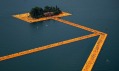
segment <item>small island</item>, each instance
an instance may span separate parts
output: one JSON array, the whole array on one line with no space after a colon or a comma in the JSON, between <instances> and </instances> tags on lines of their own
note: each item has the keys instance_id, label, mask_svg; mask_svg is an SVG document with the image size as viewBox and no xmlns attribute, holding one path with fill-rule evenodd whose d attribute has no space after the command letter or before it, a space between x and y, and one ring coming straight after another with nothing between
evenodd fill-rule
<instances>
[{"instance_id":1,"label":"small island","mask_svg":"<svg viewBox=\"0 0 119 71\"><path fill-rule=\"evenodd\" d=\"M48 17L60 14L61 13L63 12L56 6L57 7L51 7L53 6L49 7L51 6L45 6L44 9L40 7L35 7L31 9L30 13L30 17L37 19L40 18L44 17Z\"/></svg>"},{"instance_id":2,"label":"small island","mask_svg":"<svg viewBox=\"0 0 119 71\"><path fill-rule=\"evenodd\" d=\"M36 7L32 8L30 12L22 14L13 15L13 17L17 18L24 21L31 23L42 21L51 19L56 17L60 17L72 15L69 13L61 11L59 7L55 6L56 7L50 6L45 6L44 8L38 7Z\"/></svg>"}]
</instances>

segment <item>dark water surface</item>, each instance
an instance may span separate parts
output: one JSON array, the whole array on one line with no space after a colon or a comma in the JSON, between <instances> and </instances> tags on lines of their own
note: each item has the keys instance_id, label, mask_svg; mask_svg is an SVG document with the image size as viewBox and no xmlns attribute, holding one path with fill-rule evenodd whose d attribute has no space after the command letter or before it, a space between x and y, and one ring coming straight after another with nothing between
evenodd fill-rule
<instances>
[{"instance_id":1,"label":"dark water surface","mask_svg":"<svg viewBox=\"0 0 119 71\"><path fill-rule=\"evenodd\" d=\"M18 14L21 13L29 12L32 7L37 6L43 7L47 5L53 6L57 5L59 7L64 11L68 12L72 14L72 16L64 17L63 18L63 19L71 21L100 31L104 32L108 34L108 36L104 45L94 66L92 71L119 71L118 65L119 63L118 57L119 51L118 39L119 39L118 35L119 35L118 31L119 31L118 26L119 28L119 9L118 0L69 0L38 0L9 0L11 1L5 0L1 0L0 3L0 56L3 56L9 54L14 53L25 50L30 49L41 46L65 40L72 38L81 36L86 35L91 33L84 30L80 29L52 20L30 24L28 23L12 17L12 15ZM98 38L99 37L94 37L92 38L91 38L80 41L50 49L24 56L4 61L0 62L0 71L81 71L82 68L87 58Z\"/></svg>"}]
</instances>

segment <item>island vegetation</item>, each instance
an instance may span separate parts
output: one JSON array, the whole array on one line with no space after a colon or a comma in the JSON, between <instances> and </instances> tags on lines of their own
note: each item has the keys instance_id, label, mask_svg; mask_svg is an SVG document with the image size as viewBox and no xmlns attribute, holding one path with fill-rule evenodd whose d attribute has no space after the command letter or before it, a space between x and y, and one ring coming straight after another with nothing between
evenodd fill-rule
<instances>
[{"instance_id":1,"label":"island vegetation","mask_svg":"<svg viewBox=\"0 0 119 71\"><path fill-rule=\"evenodd\" d=\"M63 12L60 10L61 9L56 6L56 7L49 6L45 6L44 9L40 7L36 7L32 8L29 14L31 15L29 16L35 19L38 19L39 18L52 16L57 15Z\"/></svg>"}]
</instances>

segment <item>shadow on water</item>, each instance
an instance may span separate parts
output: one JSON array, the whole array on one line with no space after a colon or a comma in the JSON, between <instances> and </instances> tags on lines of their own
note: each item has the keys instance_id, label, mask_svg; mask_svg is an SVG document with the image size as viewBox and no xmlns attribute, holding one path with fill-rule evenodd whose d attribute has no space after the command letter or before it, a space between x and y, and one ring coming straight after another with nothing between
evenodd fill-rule
<instances>
[{"instance_id":1,"label":"shadow on water","mask_svg":"<svg viewBox=\"0 0 119 71\"><path fill-rule=\"evenodd\" d=\"M36 22L29 24L32 29L36 29L37 27L41 28L40 27L44 26L44 21L40 21L42 22Z\"/></svg>"},{"instance_id":2,"label":"shadow on water","mask_svg":"<svg viewBox=\"0 0 119 71\"><path fill-rule=\"evenodd\" d=\"M29 24L29 25L32 30L37 30L42 28L47 27L49 26L49 22L55 22L52 20L49 20L45 21L36 22Z\"/></svg>"}]
</instances>

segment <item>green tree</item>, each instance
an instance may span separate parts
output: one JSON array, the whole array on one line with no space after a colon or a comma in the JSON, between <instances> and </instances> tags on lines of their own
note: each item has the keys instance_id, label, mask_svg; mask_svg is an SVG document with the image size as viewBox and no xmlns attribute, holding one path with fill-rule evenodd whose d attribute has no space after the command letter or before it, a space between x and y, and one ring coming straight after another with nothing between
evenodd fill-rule
<instances>
[{"instance_id":1,"label":"green tree","mask_svg":"<svg viewBox=\"0 0 119 71\"><path fill-rule=\"evenodd\" d=\"M45 6L44 11L43 9L39 7L35 7L31 9L30 14L31 17L34 18L38 19L39 18L44 17L44 13L50 12L53 12L53 15L57 15L61 13L62 12L57 6L55 7L49 6ZM48 13L50 14L52 13Z\"/></svg>"},{"instance_id":2,"label":"green tree","mask_svg":"<svg viewBox=\"0 0 119 71\"><path fill-rule=\"evenodd\" d=\"M56 5L55 9L54 14L57 15L61 13L62 12Z\"/></svg>"},{"instance_id":3,"label":"green tree","mask_svg":"<svg viewBox=\"0 0 119 71\"><path fill-rule=\"evenodd\" d=\"M46 6L45 5L44 12L50 12L50 8L52 7Z\"/></svg>"},{"instance_id":4,"label":"green tree","mask_svg":"<svg viewBox=\"0 0 119 71\"><path fill-rule=\"evenodd\" d=\"M32 8L30 12L30 16L33 18L37 18L35 19L42 17L44 12L42 8L38 7L33 7L35 8Z\"/></svg>"}]
</instances>

